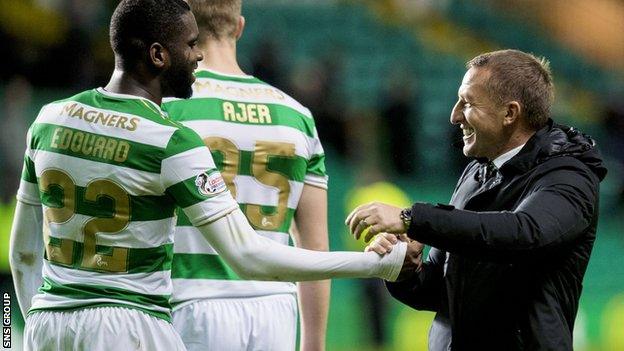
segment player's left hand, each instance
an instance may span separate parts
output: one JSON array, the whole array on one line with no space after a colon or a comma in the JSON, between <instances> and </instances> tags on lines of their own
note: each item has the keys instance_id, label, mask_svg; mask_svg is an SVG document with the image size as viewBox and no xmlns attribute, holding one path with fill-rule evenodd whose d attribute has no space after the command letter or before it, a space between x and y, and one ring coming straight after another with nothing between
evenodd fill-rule
<instances>
[{"instance_id":1,"label":"player's left hand","mask_svg":"<svg viewBox=\"0 0 624 351\"><path fill-rule=\"evenodd\" d=\"M345 220L345 224L349 226L351 232L354 236L356 240L360 238L361 234L368 228L370 228L363 239L367 242L375 235L381 232L396 234L406 233L407 229L400 217L401 208L383 203L377 202L373 202L359 206L350 213Z\"/></svg>"}]
</instances>

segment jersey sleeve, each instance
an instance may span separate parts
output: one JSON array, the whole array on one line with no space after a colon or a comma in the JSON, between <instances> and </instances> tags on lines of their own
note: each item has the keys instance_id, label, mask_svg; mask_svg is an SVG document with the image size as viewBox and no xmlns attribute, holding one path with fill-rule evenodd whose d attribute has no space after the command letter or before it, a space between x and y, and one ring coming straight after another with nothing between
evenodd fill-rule
<instances>
[{"instance_id":1,"label":"jersey sleeve","mask_svg":"<svg viewBox=\"0 0 624 351\"><path fill-rule=\"evenodd\" d=\"M38 185L35 168L35 164L32 158L31 143L31 130L29 130L27 137L27 147L24 158L23 170L22 171L19 188L16 196L19 201L31 205L41 205L41 202Z\"/></svg>"},{"instance_id":2,"label":"jersey sleeve","mask_svg":"<svg viewBox=\"0 0 624 351\"><path fill-rule=\"evenodd\" d=\"M213 160L210 152L196 133L187 127L182 127L175 132L168 143L161 166L161 180L166 191L175 201L178 206L182 208L192 224L198 226L214 221L226 215L238 207L227 188L224 181Z\"/></svg>"},{"instance_id":3,"label":"jersey sleeve","mask_svg":"<svg viewBox=\"0 0 624 351\"><path fill-rule=\"evenodd\" d=\"M306 174L304 179L304 183L321 188L327 189L328 185L328 177L325 165L325 156L323 148L317 133L316 128L313 129L313 137L309 139L308 143L309 143L308 147L310 151L310 156L307 161L307 165Z\"/></svg>"}]
</instances>

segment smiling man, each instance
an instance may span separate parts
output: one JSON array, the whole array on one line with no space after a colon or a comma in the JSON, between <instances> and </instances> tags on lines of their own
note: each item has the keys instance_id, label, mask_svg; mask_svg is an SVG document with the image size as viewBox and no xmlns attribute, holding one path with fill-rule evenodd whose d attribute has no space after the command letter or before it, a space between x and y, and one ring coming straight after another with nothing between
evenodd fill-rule
<instances>
[{"instance_id":1,"label":"smiling man","mask_svg":"<svg viewBox=\"0 0 624 351\"><path fill-rule=\"evenodd\" d=\"M394 297L416 309L436 311L429 337L429 350L573 350L572 335L585 272L595 238L598 215L599 184L606 172L594 141L575 129L554 123L549 117L554 89L548 63L529 54L514 50L503 50L480 55L467 63L467 71L458 92L459 98L451 113L451 122L463 129L463 155L476 158L465 169L451 198L450 205L417 203L410 208L402 209L380 203L367 204L359 207L348 216L347 223L357 238L369 226L368 237L383 232L396 234L407 233L410 238L433 247L418 276L403 282L386 284ZM398 240L391 234L382 234L367 248L383 254Z\"/></svg>"}]
</instances>

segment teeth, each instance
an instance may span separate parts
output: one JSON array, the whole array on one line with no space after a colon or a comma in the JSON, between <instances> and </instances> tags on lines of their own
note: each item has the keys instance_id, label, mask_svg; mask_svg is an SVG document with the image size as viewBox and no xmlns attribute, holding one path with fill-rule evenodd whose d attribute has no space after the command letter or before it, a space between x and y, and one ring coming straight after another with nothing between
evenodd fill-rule
<instances>
[{"instance_id":1,"label":"teeth","mask_svg":"<svg viewBox=\"0 0 624 351\"><path fill-rule=\"evenodd\" d=\"M464 127L466 128L462 128L462 131L464 136L468 136L474 133L474 129L469 127Z\"/></svg>"}]
</instances>

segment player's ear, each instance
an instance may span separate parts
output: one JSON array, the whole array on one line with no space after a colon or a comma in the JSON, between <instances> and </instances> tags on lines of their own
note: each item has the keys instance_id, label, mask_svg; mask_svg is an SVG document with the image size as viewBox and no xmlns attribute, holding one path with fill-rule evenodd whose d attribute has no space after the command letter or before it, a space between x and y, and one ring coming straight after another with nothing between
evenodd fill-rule
<instances>
[{"instance_id":1,"label":"player's ear","mask_svg":"<svg viewBox=\"0 0 624 351\"><path fill-rule=\"evenodd\" d=\"M170 64L170 57L169 53L164 46L157 42L155 42L150 45L149 50L149 61L155 68L160 69L167 68Z\"/></svg>"},{"instance_id":2,"label":"player's ear","mask_svg":"<svg viewBox=\"0 0 624 351\"><path fill-rule=\"evenodd\" d=\"M235 33L236 40L240 39L244 30L245 24L245 19L243 16L239 16L239 17L236 30L236 35Z\"/></svg>"}]
</instances>

